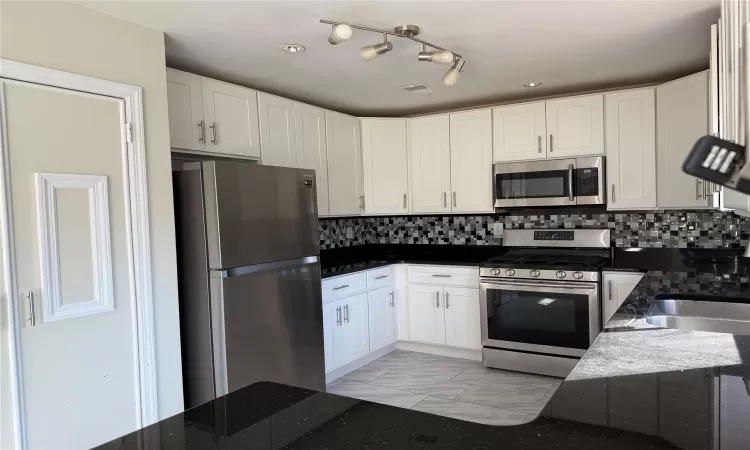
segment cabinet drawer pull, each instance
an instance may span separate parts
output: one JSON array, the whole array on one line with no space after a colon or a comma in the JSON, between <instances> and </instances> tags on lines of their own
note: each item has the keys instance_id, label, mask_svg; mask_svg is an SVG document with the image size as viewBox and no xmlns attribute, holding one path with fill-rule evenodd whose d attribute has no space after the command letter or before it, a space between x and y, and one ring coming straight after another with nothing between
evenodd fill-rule
<instances>
[{"instance_id":1,"label":"cabinet drawer pull","mask_svg":"<svg viewBox=\"0 0 750 450\"><path fill-rule=\"evenodd\" d=\"M457 196L455 191L453 191L453 206L456 207L457 207Z\"/></svg>"},{"instance_id":2,"label":"cabinet drawer pull","mask_svg":"<svg viewBox=\"0 0 750 450\"><path fill-rule=\"evenodd\" d=\"M346 285L338 286L333 288L332 290L338 290L343 289L349 287L349 286L347 283Z\"/></svg>"},{"instance_id":3,"label":"cabinet drawer pull","mask_svg":"<svg viewBox=\"0 0 750 450\"><path fill-rule=\"evenodd\" d=\"M551 133L549 136L549 151L552 152L553 152L553 136Z\"/></svg>"},{"instance_id":4,"label":"cabinet drawer pull","mask_svg":"<svg viewBox=\"0 0 750 450\"><path fill-rule=\"evenodd\" d=\"M389 276L387 275L382 275L380 276L376 276L375 278L376 280L386 278Z\"/></svg>"},{"instance_id":5,"label":"cabinet drawer pull","mask_svg":"<svg viewBox=\"0 0 750 450\"><path fill-rule=\"evenodd\" d=\"M452 276L453 275L441 274L433 274L430 276L440 278L451 278Z\"/></svg>"},{"instance_id":6,"label":"cabinet drawer pull","mask_svg":"<svg viewBox=\"0 0 750 450\"><path fill-rule=\"evenodd\" d=\"M394 292L390 292L390 306L393 307L394 307Z\"/></svg>"},{"instance_id":7,"label":"cabinet drawer pull","mask_svg":"<svg viewBox=\"0 0 750 450\"><path fill-rule=\"evenodd\" d=\"M541 136L538 136L538 153L542 153L542 147L541 140L542 140Z\"/></svg>"},{"instance_id":8,"label":"cabinet drawer pull","mask_svg":"<svg viewBox=\"0 0 750 450\"><path fill-rule=\"evenodd\" d=\"M448 309L449 309L449 293L446 292L445 295L445 308Z\"/></svg>"},{"instance_id":9,"label":"cabinet drawer pull","mask_svg":"<svg viewBox=\"0 0 750 450\"><path fill-rule=\"evenodd\" d=\"M608 298L611 302L612 298L612 282L610 279L608 282Z\"/></svg>"},{"instance_id":10,"label":"cabinet drawer pull","mask_svg":"<svg viewBox=\"0 0 750 450\"><path fill-rule=\"evenodd\" d=\"M403 194L403 208L406 209L407 209L407 194Z\"/></svg>"},{"instance_id":11,"label":"cabinet drawer pull","mask_svg":"<svg viewBox=\"0 0 750 450\"><path fill-rule=\"evenodd\" d=\"M445 192L443 192L443 199L444 207L447 208L447 193Z\"/></svg>"},{"instance_id":12,"label":"cabinet drawer pull","mask_svg":"<svg viewBox=\"0 0 750 450\"><path fill-rule=\"evenodd\" d=\"M615 184L612 184L611 187L612 190L611 195L611 199L612 203L615 203Z\"/></svg>"},{"instance_id":13,"label":"cabinet drawer pull","mask_svg":"<svg viewBox=\"0 0 750 450\"><path fill-rule=\"evenodd\" d=\"M440 293L438 290L436 293L436 307L439 308L440 308L440 302L439 297Z\"/></svg>"}]
</instances>

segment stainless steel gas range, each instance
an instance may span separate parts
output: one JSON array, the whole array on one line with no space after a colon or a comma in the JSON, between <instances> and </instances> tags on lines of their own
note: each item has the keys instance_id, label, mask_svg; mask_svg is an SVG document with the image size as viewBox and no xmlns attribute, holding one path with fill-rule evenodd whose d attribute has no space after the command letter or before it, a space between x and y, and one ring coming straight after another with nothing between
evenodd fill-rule
<instances>
[{"instance_id":1,"label":"stainless steel gas range","mask_svg":"<svg viewBox=\"0 0 750 450\"><path fill-rule=\"evenodd\" d=\"M503 245L509 247L504 254L480 265L481 324L483 365L489 367L563 377L567 376L600 332L600 303L601 269L609 260L610 230L552 230L506 230Z\"/></svg>"}]
</instances>

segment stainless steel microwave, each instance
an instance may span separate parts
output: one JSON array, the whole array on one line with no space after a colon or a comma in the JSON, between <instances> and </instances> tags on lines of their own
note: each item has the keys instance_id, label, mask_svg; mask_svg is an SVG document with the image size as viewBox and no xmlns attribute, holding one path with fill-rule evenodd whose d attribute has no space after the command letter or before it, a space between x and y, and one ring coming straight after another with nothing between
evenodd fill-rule
<instances>
[{"instance_id":1,"label":"stainless steel microwave","mask_svg":"<svg viewBox=\"0 0 750 450\"><path fill-rule=\"evenodd\" d=\"M512 207L591 205L605 204L606 198L605 187L604 156L511 163L494 163L493 178L494 205L497 210Z\"/></svg>"}]
</instances>

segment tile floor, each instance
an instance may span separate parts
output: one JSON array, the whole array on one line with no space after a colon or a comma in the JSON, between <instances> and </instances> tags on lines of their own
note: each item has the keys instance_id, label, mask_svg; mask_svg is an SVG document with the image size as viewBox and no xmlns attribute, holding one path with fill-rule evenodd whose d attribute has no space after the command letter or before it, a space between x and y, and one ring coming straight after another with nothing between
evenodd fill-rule
<instances>
[{"instance_id":1,"label":"tile floor","mask_svg":"<svg viewBox=\"0 0 750 450\"><path fill-rule=\"evenodd\" d=\"M396 350L330 383L326 388L329 393L340 395L491 425L517 425L534 419L542 410L561 383L562 379L486 368L482 366L480 362L401 350Z\"/></svg>"}]
</instances>

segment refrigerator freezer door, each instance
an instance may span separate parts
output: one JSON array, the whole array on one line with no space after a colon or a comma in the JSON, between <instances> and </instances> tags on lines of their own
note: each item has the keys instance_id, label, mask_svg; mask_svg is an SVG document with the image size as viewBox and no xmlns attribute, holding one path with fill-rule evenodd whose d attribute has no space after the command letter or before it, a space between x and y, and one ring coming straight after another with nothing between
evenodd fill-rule
<instances>
[{"instance_id":1,"label":"refrigerator freezer door","mask_svg":"<svg viewBox=\"0 0 750 450\"><path fill-rule=\"evenodd\" d=\"M212 161L203 163L203 180L204 184L209 265L210 269L223 269L297 258L319 254L319 242L315 173L311 170L264 166L243 162Z\"/></svg>"},{"instance_id":2,"label":"refrigerator freezer door","mask_svg":"<svg viewBox=\"0 0 750 450\"><path fill-rule=\"evenodd\" d=\"M212 321L214 326L216 395L220 396L256 382L271 381L321 391L325 391L325 380L322 303L320 284L320 267L317 256L263 264L224 271L211 271Z\"/></svg>"}]
</instances>

